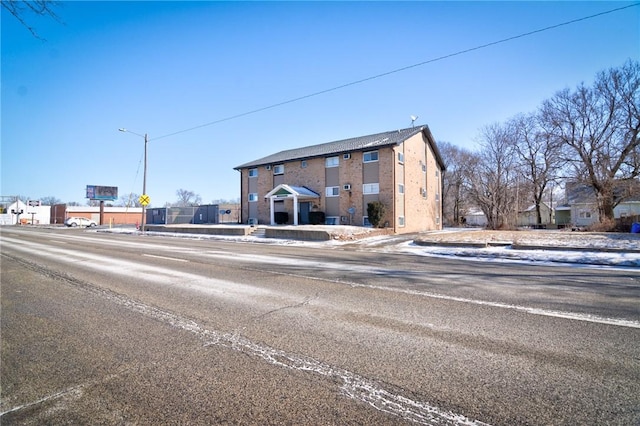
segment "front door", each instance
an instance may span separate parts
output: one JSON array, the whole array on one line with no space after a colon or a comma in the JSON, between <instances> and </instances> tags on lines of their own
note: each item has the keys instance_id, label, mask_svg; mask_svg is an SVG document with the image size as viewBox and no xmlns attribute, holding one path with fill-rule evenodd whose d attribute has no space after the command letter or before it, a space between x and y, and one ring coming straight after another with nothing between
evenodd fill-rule
<instances>
[{"instance_id":1,"label":"front door","mask_svg":"<svg viewBox=\"0 0 640 426\"><path fill-rule=\"evenodd\" d=\"M299 224L309 224L309 215L311 204L311 202L300 202L299 205Z\"/></svg>"}]
</instances>

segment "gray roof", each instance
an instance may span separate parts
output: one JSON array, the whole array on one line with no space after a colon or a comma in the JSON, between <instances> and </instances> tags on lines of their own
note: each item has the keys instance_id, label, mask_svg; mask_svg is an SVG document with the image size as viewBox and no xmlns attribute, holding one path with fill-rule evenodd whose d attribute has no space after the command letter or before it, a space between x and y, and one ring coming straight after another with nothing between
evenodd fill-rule
<instances>
[{"instance_id":1,"label":"gray roof","mask_svg":"<svg viewBox=\"0 0 640 426\"><path fill-rule=\"evenodd\" d=\"M425 132L440 165L444 170L444 164L430 132L428 126L415 127L390 131L331 142L299 148L282 151L235 167L236 170L286 162L349 152L371 150L381 147L400 144L411 137L421 132Z\"/></svg>"},{"instance_id":2,"label":"gray roof","mask_svg":"<svg viewBox=\"0 0 640 426\"><path fill-rule=\"evenodd\" d=\"M576 182L567 182L565 188L567 204L571 205L576 204L593 204L597 202L597 195L593 186L584 183ZM624 202L631 202L640 201L640 183L636 180L631 181L617 180L614 183L614 197L616 201L622 197Z\"/></svg>"}]
</instances>

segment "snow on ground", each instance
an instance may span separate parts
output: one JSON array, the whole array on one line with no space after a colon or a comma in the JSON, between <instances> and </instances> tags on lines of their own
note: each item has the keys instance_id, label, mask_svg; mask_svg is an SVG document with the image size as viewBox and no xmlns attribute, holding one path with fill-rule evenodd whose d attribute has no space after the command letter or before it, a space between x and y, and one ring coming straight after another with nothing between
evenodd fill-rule
<instances>
[{"instance_id":1,"label":"snow on ground","mask_svg":"<svg viewBox=\"0 0 640 426\"><path fill-rule=\"evenodd\" d=\"M532 231L505 231L465 230L448 229L443 231L427 233L416 239L418 243L430 243L435 245L425 247L412 242L400 245L400 249L415 254L431 256L448 256L465 257L478 260L536 262L629 267L640 267L640 234L620 233L598 233L536 230ZM487 245L484 247L469 247L464 244Z\"/></svg>"},{"instance_id":2,"label":"snow on ground","mask_svg":"<svg viewBox=\"0 0 640 426\"><path fill-rule=\"evenodd\" d=\"M560 248L538 249L514 249L508 246L504 247L471 248L459 247L426 247L417 245L413 243L407 243L399 247L398 251L427 256L464 257L473 260L496 261L510 261L556 263L628 267L640 267L640 253L635 253L623 251L601 251L597 249L583 250L564 250Z\"/></svg>"},{"instance_id":3,"label":"snow on ground","mask_svg":"<svg viewBox=\"0 0 640 426\"><path fill-rule=\"evenodd\" d=\"M475 261L542 262L549 264L568 264L625 267L640 267L640 234L620 233L600 233L538 230L532 231L490 231L478 229L459 229L455 228L410 235L377 235L369 228L349 226L320 226L314 225L311 229L317 230L322 229L331 233L333 240L322 242L301 241L267 238L256 236L228 236L195 234L153 233L147 234L199 239L213 239L281 245L301 245L313 247L345 248L438 257L463 257ZM137 232L129 227L100 230L108 232Z\"/></svg>"}]
</instances>

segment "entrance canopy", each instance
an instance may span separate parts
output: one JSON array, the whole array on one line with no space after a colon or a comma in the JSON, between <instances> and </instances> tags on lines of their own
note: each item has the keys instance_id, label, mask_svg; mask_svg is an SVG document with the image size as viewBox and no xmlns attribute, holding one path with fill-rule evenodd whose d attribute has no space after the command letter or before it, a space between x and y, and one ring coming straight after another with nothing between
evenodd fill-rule
<instances>
[{"instance_id":1,"label":"entrance canopy","mask_svg":"<svg viewBox=\"0 0 640 426\"><path fill-rule=\"evenodd\" d=\"M293 199L294 213L293 215L294 219L294 225L298 225L299 200L319 199L320 195L306 187L296 186L292 186L285 184L280 184L264 196L270 199L270 219L271 225L275 225L275 219L274 204L275 200L279 200L291 198Z\"/></svg>"}]
</instances>

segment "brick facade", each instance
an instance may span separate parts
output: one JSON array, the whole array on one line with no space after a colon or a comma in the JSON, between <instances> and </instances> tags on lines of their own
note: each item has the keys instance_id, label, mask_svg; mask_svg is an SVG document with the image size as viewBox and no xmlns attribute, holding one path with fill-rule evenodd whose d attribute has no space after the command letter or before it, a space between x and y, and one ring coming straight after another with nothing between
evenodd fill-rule
<instances>
[{"instance_id":1,"label":"brick facade","mask_svg":"<svg viewBox=\"0 0 640 426\"><path fill-rule=\"evenodd\" d=\"M386 215L383 222L397 233L407 233L441 229L442 206L441 201L443 165L430 132L426 128L399 142L361 148L349 151L330 152L321 156L311 156L261 164L259 160L247 166L239 166L241 185L241 214L243 223L269 224L271 219L270 201L264 196L282 183L292 186L308 188L318 194L318 198L301 201L307 203L310 211L321 211L336 224L363 225L367 212L367 204L372 201L380 201L386 206ZM274 210L289 213L289 223L293 223L293 199L276 200ZM276 165L285 167L282 174L275 174ZM333 158L328 166L326 158ZM376 153L378 159L370 160ZM333 167L337 158L337 167ZM378 190L375 194L376 183Z\"/></svg>"}]
</instances>

